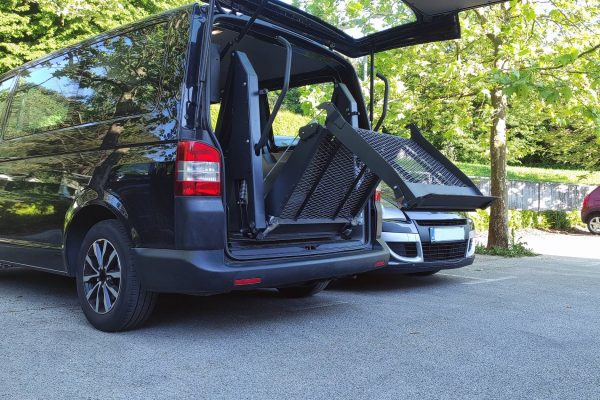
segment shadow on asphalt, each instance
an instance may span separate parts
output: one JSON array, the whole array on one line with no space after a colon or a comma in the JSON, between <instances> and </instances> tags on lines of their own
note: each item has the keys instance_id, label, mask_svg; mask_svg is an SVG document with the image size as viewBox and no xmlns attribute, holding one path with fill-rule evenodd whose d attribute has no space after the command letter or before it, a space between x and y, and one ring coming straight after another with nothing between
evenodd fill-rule
<instances>
[{"instance_id":1,"label":"shadow on asphalt","mask_svg":"<svg viewBox=\"0 0 600 400\"><path fill-rule=\"evenodd\" d=\"M326 293L309 298L291 299L281 297L276 290L269 289L237 292L210 296L197 296L170 294L161 294L156 310L144 328L176 326L175 325L201 326L203 331L220 331L229 327L233 329L272 320L293 320L304 321L308 314L312 318L326 317L330 314L340 312L340 308L348 307L348 299L335 296L341 292L355 293L394 291L408 292L421 287L452 283L443 276L416 277L380 272L379 273L338 280L331 284ZM10 293L16 295L20 304L25 303L28 309L39 309L78 305L74 279L27 269L14 269L0 270L0 293ZM11 302L11 297L6 296L3 301Z\"/></svg>"},{"instance_id":2,"label":"shadow on asphalt","mask_svg":"<svg viewBox=\"0 0 600 400\"><path fill-rule=\"evenodd\" d=\"M454 283L454 278L443 276L414 277L392 273L377 273L353 278L342 279L332 282L326 292L309 298L292 299L280 297L276 290L267 289L254 291L235 292L221 295L207 296L192 296L168 294L162 294L150 324L154 326L162 326L181 323L192 325L199 323L206 329L222 329L230 325L239 327L263 323L270 320L290 320L305 321L308 314L312 320L342 312L349 304L351 299L334 295L341 294L397 291L407 293L414 289ZM327 296L328 293L335 296Z\"/></svg>"},{"instance_id":3,"label":"shadow on asphalt","mask_svg":"<svg viewBox=\"0 0 600 400\"><path fill-rule=\"evenodd\" d=\"M334 291L361 292L376 292L400 290L404 291L433 286L448 285L453 283L453 279L449 277L441 275L421 276L417 276L402 274L392 271L379 271L361 275L354 278L347 278L338 280L331 283L327 290Z\"/></svg>"},{"instance_id":4,"label":"shadow on asphalt","mask_svg":"<svg viewBox=\"0 0 600 400\"><path fill-rule=\"evenodd\" d=\"M24 268L11 268L7 269L0 269L0 292L6 292L6 288L13 288L22 291L24 294L29 291L33 293L43 293L54 292L58 295L62 296L70 292L76 295L76 289L74 279L63 276Z\"/></svg>"}]
</instances>

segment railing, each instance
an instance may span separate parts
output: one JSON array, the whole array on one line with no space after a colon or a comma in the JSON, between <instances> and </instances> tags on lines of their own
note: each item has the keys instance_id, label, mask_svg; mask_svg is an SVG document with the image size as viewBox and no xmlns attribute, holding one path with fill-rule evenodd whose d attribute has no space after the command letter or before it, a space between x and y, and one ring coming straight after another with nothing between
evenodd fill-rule
<instances>
[{"instance_id":1,"label":"railing","mask_svg":"<svg viewBox=\"0 0 600 400\"><path fill-rule=\"evenodd\" d=\"M552 210L567 211L580 209L585 196L598 186L592 185L580 185L544 182L533 182L508 180L508 199L509 209L534 210L541 211ZM484 177L471 177L472 180L478 187L484 195L490 195L490 178Z\"/></svg>"}]
</instances>

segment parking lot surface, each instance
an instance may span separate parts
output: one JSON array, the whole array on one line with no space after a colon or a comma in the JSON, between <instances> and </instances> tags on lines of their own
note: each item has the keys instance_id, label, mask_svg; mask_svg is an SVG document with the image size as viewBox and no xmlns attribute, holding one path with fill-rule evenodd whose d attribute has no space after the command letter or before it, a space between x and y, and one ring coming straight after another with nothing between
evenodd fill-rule
<instances>
[{"instance_id":1,"label":"parking lot surface","mask_svg":"<svg viewBox=\"0 0 600 400\"><path fill-rule=\"evenodd\" d=\"M154 316L142 330L116 334L99 333L88 325L77 303L74 283L69 279L21 269L0 270L0 399L118 398L303 399L398 399L403 398L472 399L585 399L600 398L600 260L542 256L512 260L480 256L473 266L428 277L404 277L386 273L337 282L328 290L310 299L280 299L273 290L206 297L163 295Z\"/></svg>"}]
</instances>

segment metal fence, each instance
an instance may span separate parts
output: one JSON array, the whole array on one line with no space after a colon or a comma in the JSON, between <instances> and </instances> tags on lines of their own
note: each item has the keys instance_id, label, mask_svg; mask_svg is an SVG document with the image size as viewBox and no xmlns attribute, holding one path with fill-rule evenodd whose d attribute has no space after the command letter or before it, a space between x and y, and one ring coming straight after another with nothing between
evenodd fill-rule
<instances>
[{"instance_id":1,"label":"metal fence","mask_svg":"<svg viewBox=\"0 0 600 400\"><path fill-rule=\"evenodd\" d=\"M580 209L585 196L598 186L590 185L579 185L555 183L543 182L531 182L508 180L508 197L509 209L532 210L540 211L553 210L567 211ZM484 177L470 177L479 188L484 195L490 195L490 178Z\"/></svg>"}]
</instances>

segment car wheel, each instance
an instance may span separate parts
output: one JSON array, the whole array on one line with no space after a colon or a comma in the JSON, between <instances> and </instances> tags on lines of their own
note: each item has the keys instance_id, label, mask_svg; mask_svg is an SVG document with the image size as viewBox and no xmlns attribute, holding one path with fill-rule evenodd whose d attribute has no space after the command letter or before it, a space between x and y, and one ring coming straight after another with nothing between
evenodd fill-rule
<instances>
[{"instance_id":1,"label":"car wheel","mask_svg":"<svg viewBox=\"0 0 600 400\"><path fill-rule=\"evenodd\" d=\"M137 276L132 254L132 243L123 225L115 220L106 220L98 223L91 228L84 238L77 260L76 282L79 301L87 319L97 329L109 332L121 331L136 328L145 322L150 315L156 303L157 294L144 290Z\"/></svg>"},{"instance_id":2,"label":"car wheel","mask_svg":"<svg viewBox=\"0 0 600 400\"><path fill-rule=\"evenodd\" d=\"M427 271L411 273L410 275L415 276L430 276L439 272L441 271L439 270L433 270L431 271Z\"/></svg>"},{"instance_id":3,"label":"car wheel","mask_svg":"<svg viewBox=\"0 0 600 400\"><path fill-rule=\"evenodd\" d=\"M308 297L316 294L322 291L327 287L331 280L322 280L324 281L319 281L308 283L302 285L286 287L278 288L280 295L290 298L297 298Z\"/></svg>"},{"instance_id":4,"label":"car wheel","mask_svg":"<svg viewBox=\"0 0 600 400\"><path fill-rule=\"evenodd\" d=\"M591 233L596 234L600 234L600 215L596 215L591 218L590 219L587 224L588 225L588 229Z\"/></svg>"}]
</instances>

